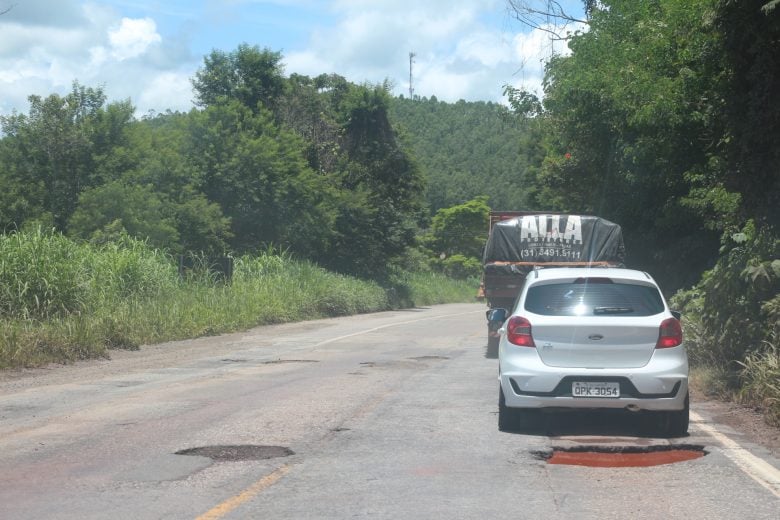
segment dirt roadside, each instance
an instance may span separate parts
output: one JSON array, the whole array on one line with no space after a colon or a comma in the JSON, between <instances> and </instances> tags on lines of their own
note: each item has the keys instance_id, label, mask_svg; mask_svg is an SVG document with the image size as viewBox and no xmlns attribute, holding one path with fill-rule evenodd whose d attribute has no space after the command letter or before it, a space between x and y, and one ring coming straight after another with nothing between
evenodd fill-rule
<instances>
[{"instance_id":1,"label":"dirt roadside","mask_svg":"<svg viewBox=\"0 0 780 520\"><path fill-rule=\"evenodd\" d=\"M691 398L694 408L704 410L710 415L715 422L729 427L740 434L751 443L764 447L776 458L780 458L780 428L768 424L760 411L754 408L737 403L724 401L711 397L692 387L691 392Z\"/></svg>"}]
</instances>

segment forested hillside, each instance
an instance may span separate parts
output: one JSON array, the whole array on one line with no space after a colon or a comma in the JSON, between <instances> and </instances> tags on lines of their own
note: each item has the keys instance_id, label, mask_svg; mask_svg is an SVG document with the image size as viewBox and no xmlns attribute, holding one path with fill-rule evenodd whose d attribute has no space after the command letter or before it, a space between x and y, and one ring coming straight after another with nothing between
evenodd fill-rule
<instances>
[{"instance_id":1,"label":"forested hillside","mask_svg":"<svg viewBox=\"0 0 780 520\"><path fill-rule=\"evenodd\" d=\"M532 194L533 181L543 156L538 135L533 132L535 126L512 115L506 106L496 103L459 101L455 103L442 102L432 98L394 98L390 108L390 117L408 137L408 142L427 180L427 199L432 211L463 203L481 195L488 195L488 205L497 209L522 209L527 207Z\"/></svg>"}]
</instances>

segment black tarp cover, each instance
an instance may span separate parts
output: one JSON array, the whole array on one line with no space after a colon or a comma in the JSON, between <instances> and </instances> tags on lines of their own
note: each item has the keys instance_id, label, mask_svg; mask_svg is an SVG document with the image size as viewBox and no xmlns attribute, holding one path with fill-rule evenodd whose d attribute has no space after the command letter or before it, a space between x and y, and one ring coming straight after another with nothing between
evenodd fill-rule
<instances>
[{"instance_id":1,"label":"black tarp cover","mask_svg":"<svg viewBox=\"0 0 780 520\"><path fill-rule=\"evenodd\" d=\"M488 238L483 258L486 273L509 274L527 270L519 266L506 263L563 263L606 262L617 265L623 265L625 258L625 250L620 226L604 219L592 216L572 215L539 214L520 216L495 223Z\"/></svg>"}]
</instances>

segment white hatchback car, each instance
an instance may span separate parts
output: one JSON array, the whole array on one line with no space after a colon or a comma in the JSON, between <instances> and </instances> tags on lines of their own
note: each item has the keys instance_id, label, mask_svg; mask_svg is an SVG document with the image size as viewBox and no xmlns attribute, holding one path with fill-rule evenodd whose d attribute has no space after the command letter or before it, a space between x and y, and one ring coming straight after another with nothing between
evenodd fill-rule
<instances>
[{"instance_id":1,"label":"white hatchback car","mask_svg":"<svg viewBox=\"0 0 780 520\"><path fill-rule=\"evenodd\" d=\"M670 310L656 283L647 273L623 268L551 268L535 270L528 274L514 307L500 330L499 358L499 429L506 431L526 426L533 409L624 409L632 411L648 411L658 416L657 429L665 436L683 436L687 432L689 420L688 363L679 320Z\"/></svg>"}]
</instances>

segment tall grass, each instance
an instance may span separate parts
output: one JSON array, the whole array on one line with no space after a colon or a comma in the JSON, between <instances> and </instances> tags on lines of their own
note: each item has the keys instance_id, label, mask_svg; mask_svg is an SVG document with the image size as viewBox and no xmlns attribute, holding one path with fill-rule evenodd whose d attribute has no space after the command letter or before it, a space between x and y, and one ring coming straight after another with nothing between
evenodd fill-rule
<instances>
[{"instance_id":1,"label":"tall grass","mask_svg":"<svg viewBox=\"0 0 780 520\"><path fill-rule=\"evenodd\" d=\"M400 274L390 287L329 272L309 262L295 260L283 252L268 251L262 254L236 258L231 283L218 282L205 271L196 271L181 281L172 258L144 243L127 238L118 243L95 246L72 241L60 235L40 231L0 235L0 367L29 366L106 356L111 348L135 349L142 344L228 332L260 325L384 310L402 305L424 305L473 299L475 286L432 274Z\"/></svg>"},{"instance_id":2,"label":"tall grass","mask_svg":"<svg viewBox=\"0 0 780 520\"><path fill-rule=\"evenodd\" d=\"M743 402L759 406L766 411L767 421L780 426L780 347L777 341L777 337L773 337L773 341L767 342L764 350L749 353L741 363L742 369L739 374L742 385L739 395Z\"/></svg>"},{"instance_id":3,"label":"tall grass","mask_svg":"<svg viewBox=\"0 0 780 520\"><path fill-rule=\"evenodd\" d=\"M464 302L475 301L479 283L479 279L469 279L465 280L450 278L442 274L433 272L402 272L397 274L392 278L393 284L390 289L390 294L396 297L394 303L398 306L418 306L438 304L453 302Z\"/></svg>"},{"instance_id":4,"label":"tall grass","mask_svg":"<svg viewBox=\"0 0 780 520\"><path fill-rule=\"evenodd\" d=\"M0 235L0 315L28 319L37 319L75 312L82 308L87 298L87 289L82 259L84 250L61 235L44 233L40 229L33 233L19 233L8 235Z\"/></svg>"}]
</instances>

